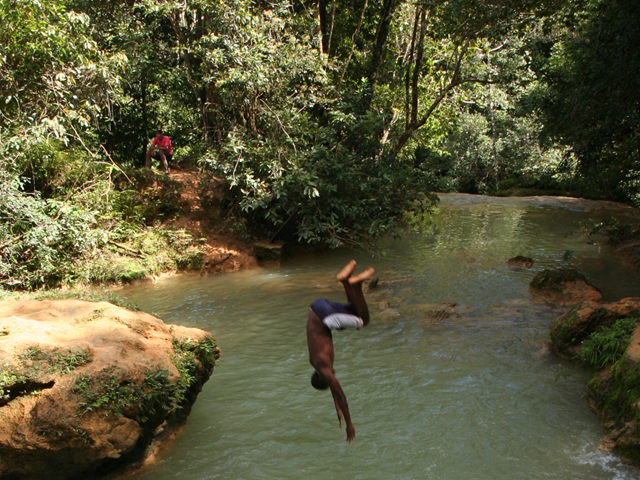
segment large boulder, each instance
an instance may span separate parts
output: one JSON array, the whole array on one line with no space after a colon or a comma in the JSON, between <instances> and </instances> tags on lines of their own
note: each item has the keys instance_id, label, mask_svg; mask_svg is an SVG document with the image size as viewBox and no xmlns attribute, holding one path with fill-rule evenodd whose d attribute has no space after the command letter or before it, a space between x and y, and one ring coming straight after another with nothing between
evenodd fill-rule
<instances>
[{"instance_id":1,"label":"large boulder","mask_svg":"<svg viewBox=\"0 0 640 480\"><path fill-rule=\"evenodd\" d=\"M596 288L589 284L585 276L576 270L571 268L557 268L555 269L546 269L536 275L532 280L529 288L534 297L544 301L561 305L570 305L582 301L586 301L599 302L602 298L601 292Z\"/></svg>"},{"instance_id":2,"label":"large boulder","mask_svg":"<svg viewBox=\"0 0 640 480\"><path fill-rule=\"evenodd\" d=\"M220 352L212 335L201 330L166 324L152 315L127 310L105 302L89 302L77 300L0 302L0 478L13 480L43 478L50 480L85 478L121 467L131 460L139 460L150 443L175 431L185 420L203 384L208 380Z\"/></svg>"},{"instance_id":3,"label":"large boulder","mask_svg":"<svg viewBox=\"0 0 640 480\"><path fill-rule=\"evenodd\" d=\"M569 311L555 320L550 330L553 350L561 356L571 359L579 352L582 342L598 329L603 326L610 326L617 319L628 317L640 316L640 297L629 297L616 302L609 303L583 302L576 305Z\"/></svg>"}]
</instances>

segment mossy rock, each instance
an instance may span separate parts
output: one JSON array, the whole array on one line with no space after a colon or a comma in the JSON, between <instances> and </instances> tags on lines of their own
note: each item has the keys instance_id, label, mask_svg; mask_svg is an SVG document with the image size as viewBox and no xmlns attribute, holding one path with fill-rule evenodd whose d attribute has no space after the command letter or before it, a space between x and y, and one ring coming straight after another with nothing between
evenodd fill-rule
<instances>
[{"instance_id":1,"label":"mossy rock","mask_svg":"<svg viewBox=\"0 0 640 480\"><path fill-rule=\"evenodd\" d=\"M561 356L570 359L577 355L584 340L601 327L611 325L617 320L621 318L638 316L640 309L640 298L634 297L629 297L616 302L600 304L588 301L577 304L566 313L556 319L550 329L550 334L553 350Z\"/></svg>"},{"instance_id":2,"label":"mossy rock","mask_svg":"<svg viewBox=\"0 0 640 480\"><path fill-rule=\"evenodd\" d=\"M605 435L603 445L619 454L625 460L636 465L640 465L640 429L638 425L640 418L640 365L625 356L609 368L594 373L591 379L587 384L587 396L590 406L603 420Z\"/></svg>"},{"instance_id":3,"label":"mossy rock","mask_svg":"<svg viewBox=\"0 0 640 480\"><path fill-rule=\"evenodd\" d=\"M282 259L284 255L284 244L280 243L256 242L254 245L254 253L257 259L261 261L278 261Z\"/></svg>"},{"instance_id":4,"label":"mossy rock","mask_svg":"<svg viewBox=\"0 0 640 480\"><path fill-rule=\"evenodd\" d=\"M0 330L7 333L0 338L0 413L2 417L0 432L0 478L64 480L72 478L92 478L95 473L103 474L141 462L161 443L179 431L204 384L209 378L220 353L214 338L205 331L165 323L149 314L129 311L106 302L95 303L78 300L23 300L0 302Z\"/></svg>"},{"instance_id":5,"label":"mossy rock","mask_svg":"<svg viewBox=\"0 0 640 480\"><path fill-rule=\"evenodd\" d=\"M581 281L587 283L586 277L577 270L570 268L560 268L556 269L546 269L536 275L529 284L531 288L539 291L546 290L552 290L561 291L564 284L572 282Z\"/></svg>"},{"instance_id":6,"label":"mossy rock","mask_svg":"<svg viewBox=\"0 0 640 480\"><path fill-rule=\"evenodd\" d=\"M575 269L569 268L559 268L555 269L546 269L536 274L530 283L530 290L534 296L548 302L563 305L567 305L574 304L581 301L591 301L598 302L602 299L602 295L599 290L588 282L585 276Z\"/></svg>"}]
</instances>

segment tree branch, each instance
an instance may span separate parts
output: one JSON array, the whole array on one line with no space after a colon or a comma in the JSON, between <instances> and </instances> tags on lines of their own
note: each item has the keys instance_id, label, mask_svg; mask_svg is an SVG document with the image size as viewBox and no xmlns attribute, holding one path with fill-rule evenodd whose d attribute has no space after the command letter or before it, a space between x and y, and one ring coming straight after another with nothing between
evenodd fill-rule
<instances>
[{"instance_id":1,"label":"tree branch","mask_svg":"<svg viewBox=\"0 0 640 480\"><path fill-rule=\"evenodd\" d=\"M340 79L338 83L338 90L340 89L342 82L354 52L356 40L363 22L364 17L368 4L368 0L365 0L364 4L357 27L352 36L352 44L350 52L342 72Z\"/></svg>"}]
</instances>

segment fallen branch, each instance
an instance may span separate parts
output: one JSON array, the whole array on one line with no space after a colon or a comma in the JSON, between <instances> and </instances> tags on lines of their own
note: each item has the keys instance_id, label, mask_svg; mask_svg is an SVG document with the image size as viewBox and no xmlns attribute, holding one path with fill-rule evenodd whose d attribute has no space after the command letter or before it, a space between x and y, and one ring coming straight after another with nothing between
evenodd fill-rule
<instances>
[{"instance_id":1,"label":"fallen branch","mask_svg":"<svg viewBox=\"0 0 640 480\"><path fill-rule=\"evenodd\" d=\"M229 253L226 257L221 260L211 263L210 266L215 266L223 263L232 256Z\"/></svg>"},{"instance_id":2,"label":"fallen branch","mask_svg":"<svg viewBox=\"0 0 640 480\"><path fill-rule=\"evenodd\" d=\"M146 254L140 250L138 248L137 250L127 246L118 243L111 240L109 240L108 243L117 247L140 258L143 258Z\"/></svg>"}]
</instances>

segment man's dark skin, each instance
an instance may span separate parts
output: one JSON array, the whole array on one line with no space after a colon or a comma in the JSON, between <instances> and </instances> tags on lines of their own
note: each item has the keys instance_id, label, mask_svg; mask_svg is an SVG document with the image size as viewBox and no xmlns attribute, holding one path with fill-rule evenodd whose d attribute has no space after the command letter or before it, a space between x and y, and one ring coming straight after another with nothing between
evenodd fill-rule
<instances>
[{"instance_id":1,"label":"man's dark skin","mask_svg":"<svg viewBox=\"0 0 640 480\"><path fill-rule=\"evenodd\" d=\"M152 144L146 155L145 164L146 168L151 168L151 159L155 157L159 159L161 167L165 169L165 173L168 173L168 163L166 155L168 147L164 147L158 146ZM162 140L164 136L163 132L161 130L157 130L155 136L158 140Z\"/></svg>"},{"instance_id":2,"label":"man's dark skin","mask_svg":"<svg viewBox=\"0 0 640 480\"><path fill-rule=\"evenodd\" d=\"M331 330L324 324L317 314L310 310L307 325L307 337L309 352L309 359L311 364L319 374L321 380L330 388L341 428L343 417L346 423L347 442L352 442L355 437L355 428L352 422L346 397L335 375L335 370L333 369L334 353ZM375 269L371 268L356 276L350 277L355 267L356 263L353 259L336 277L343 285L349 302L352 302L356 309L358 315L363 321L363 326L368 325L370 319L367 305L362 290L362 282L374 273Z\"/></svg>"}]
</instances>

